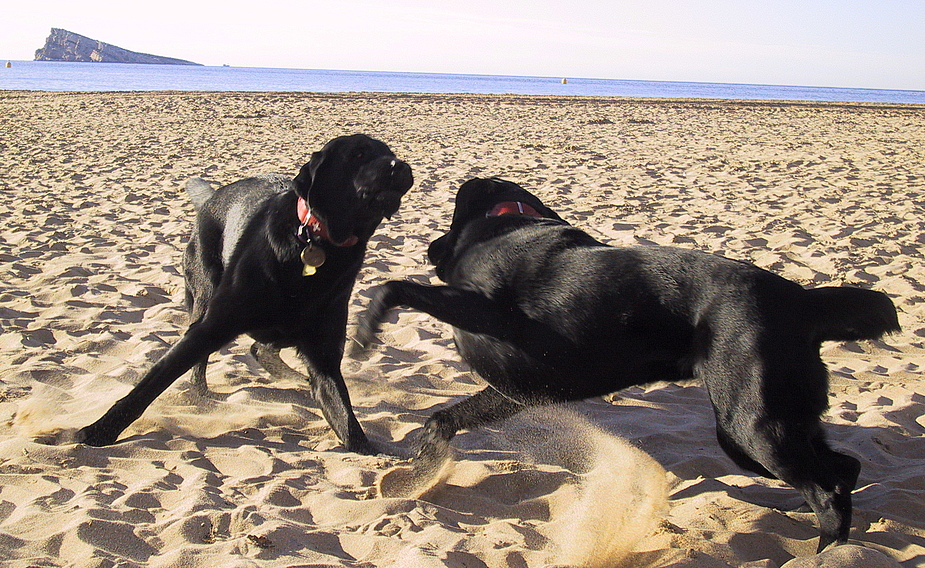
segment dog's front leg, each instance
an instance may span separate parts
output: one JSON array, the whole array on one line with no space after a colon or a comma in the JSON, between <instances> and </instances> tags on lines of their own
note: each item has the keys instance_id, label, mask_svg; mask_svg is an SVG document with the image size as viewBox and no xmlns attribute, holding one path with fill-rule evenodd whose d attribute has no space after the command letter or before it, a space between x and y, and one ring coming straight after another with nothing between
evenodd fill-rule
<instances>
[{"instance_id":1,"label":"dog's front leg","mask_svg":"<svg viewBox=\"0 0 925 568\"><path fill-rule=\"evenodd\" d=\"M96 422L83 428L76 433L75 440L92 446L104 446L113 444L121 432L142 415L147 407L180 376L210 354L232 340L238 334L229 332L230 326L197 323L191 326L182 339L176 344L149 370L138 384L124 397L118 401Z\"/></svg>"},{"instance_id":2,"label":"dog's front leg","mask_svg":"<svg viewBox=\"0 0 925 568\"><path fill-rule=\"evenodd\" d=\"M372 298L367 308L359 317L356 341L364 349L370 345L386 313L393 307L403 306L419 310L455 327L468 332L490 335L502 341L520 332L525 323L524 317L510 307L499 303L477 292L448 286L432 286L403 281L391 281L372 289Z\"/></svg>"},{"instance_id":3,"label":"dog's front leg","mask_svg":"<svg viewBox=\"0 0 925 568\"><path fill-rule=\"evenodd\" d=\"M324 417L348 451L369 455L375 455L377 451L367 438L353 411L348 391L340 369L344 344L342 331L338 342L313 342L299 346L298 350L305 362L309 373L309 382L314 399L319 405Z\"/></svg>"}]
</instances>

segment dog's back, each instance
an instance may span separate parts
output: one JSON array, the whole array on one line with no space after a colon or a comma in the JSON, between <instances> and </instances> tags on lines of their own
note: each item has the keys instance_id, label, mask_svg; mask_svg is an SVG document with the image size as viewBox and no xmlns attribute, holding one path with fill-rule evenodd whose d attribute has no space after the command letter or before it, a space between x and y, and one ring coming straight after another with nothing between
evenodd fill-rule
<instances>
[{"instance_id":1,"label":"dog's back","mask_svg":"<svg viewBox=\"0 0 925 568\"><path fill-rule=\"evenodd\" d=\"M249 225L253 223L272 223L276 221L275 217L259 213L260 209L265 207L274 196L291 191L294 187L292 178L279 174L261 174L239 180L216 189L207 181L201 178L191 178L186 183L185 188L197 212L197 220L186 256L198 257L200 265L205 265L217 258L221 260L221 266L226 267L231 260ZM199 270L196 263L187 263L186 270ZM261 234L270 234L265 231Z\"/></svg>"}]
</instances>

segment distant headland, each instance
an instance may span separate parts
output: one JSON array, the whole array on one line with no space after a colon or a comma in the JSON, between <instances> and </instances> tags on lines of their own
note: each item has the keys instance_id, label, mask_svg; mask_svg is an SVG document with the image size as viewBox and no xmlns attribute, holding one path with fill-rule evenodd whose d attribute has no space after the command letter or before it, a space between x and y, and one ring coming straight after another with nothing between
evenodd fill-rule
<instances>
[{"instance_id":1,"label":"distant headland","mask_svg":"<svg viewBox=\"0 0 925 568\"><path fill-rule=\"evenodd\" d=\"M62 29L52 28L44 46L35 52L35 61L97 62L151 64L196 65L200 64L184 60L135 52L96 40Z\"/></svg>"}]
</instances>

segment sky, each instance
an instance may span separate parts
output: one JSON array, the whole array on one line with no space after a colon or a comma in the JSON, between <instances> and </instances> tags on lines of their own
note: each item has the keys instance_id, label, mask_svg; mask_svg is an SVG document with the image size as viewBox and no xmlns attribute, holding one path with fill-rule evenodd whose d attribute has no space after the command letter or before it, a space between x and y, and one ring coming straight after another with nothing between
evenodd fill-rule
<instances>
[{"instance_id":1,"label":"sky","mask_svg":"<svg viewBox=\"0 0 925 568\"><path fill-rule=\"evenodd\" d=\"M0 60L31 60L54 26L130 50L189 60L208 65L539 76L925 90L925 0L557 0L262 0L255 2L176 0L44 0L35 3L19 0L0 9Z\"/></svg>"}]
</instances>

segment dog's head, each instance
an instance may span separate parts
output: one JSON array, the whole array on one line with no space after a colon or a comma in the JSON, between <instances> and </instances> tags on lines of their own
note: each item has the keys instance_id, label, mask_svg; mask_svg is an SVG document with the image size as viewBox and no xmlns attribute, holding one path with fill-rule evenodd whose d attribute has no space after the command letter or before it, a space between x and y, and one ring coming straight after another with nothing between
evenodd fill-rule
<instances>
[{"instance_id":1,"label":"dog's head","mask_svg":"<svg viewBox=\"0 0 925 568\"><path fill-rule=\"evenodd\" d=\"M354 241L353 237L367 239L383 217L389 218L398 210L402 197L412 186L413 180L410 166L396 158L386 144L362 134L334 138L319 151L313 153L309 162L303 166L295 180L297 194L306 200L312 213L321 223L334 244L345 244Z\"/></svg>"},{"instance_id":2,"label":"dog's head","mask_svg":"<svg viewBox=\"0 0 925 568\"><path fill-rule=\"evenodd\" d=\"M498 204L513 203L524 204L542 217L564 222L556 213L547 207L535 196L517 184L497 178L474 178L464 183L457 192L454 212L449 232L431 243L428 250L428 258L435 267L438 277L443 278L445 271L444 261L453 253L460 235L472 221L484 219L495 211Z\"/></svg>"}]
</instances>

